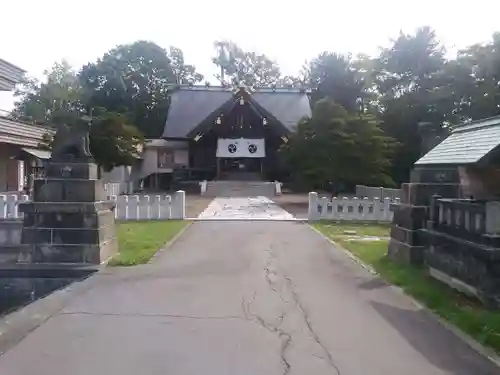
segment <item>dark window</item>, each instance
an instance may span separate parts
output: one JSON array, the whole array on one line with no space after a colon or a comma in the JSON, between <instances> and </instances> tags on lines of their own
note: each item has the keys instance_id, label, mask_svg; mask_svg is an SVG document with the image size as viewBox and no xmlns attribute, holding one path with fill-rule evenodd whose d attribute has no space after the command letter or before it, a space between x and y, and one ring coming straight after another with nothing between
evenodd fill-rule
<instances>
[{"instance_id":1,"label":"dark window","mask_svg":"<svg viewBox=\"0 0 500 375\"><path fill-rule=\"evenodd\" d=\"M158 149L158 168L166 168L171 167L174 163L174 157L173 150L169 149Z\"/></svg>"}]
</instances>

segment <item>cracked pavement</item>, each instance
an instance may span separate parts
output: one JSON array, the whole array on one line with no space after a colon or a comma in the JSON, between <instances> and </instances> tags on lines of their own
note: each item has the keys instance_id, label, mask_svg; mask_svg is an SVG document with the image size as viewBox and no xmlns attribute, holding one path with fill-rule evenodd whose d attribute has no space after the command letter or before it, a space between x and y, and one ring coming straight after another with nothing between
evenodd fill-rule
<instances>
[{"instance_id":1,"label":"cracked pavement","mask_svg":"<svg viewBox=\"0 0 500 375\"><path fill-rule=\"evenodd\" d=\"M195 222L172 247L159 253L152 264L131 268L109 269L82 282L88 284L85 291L74 296L65 307L0 357L0 374L17 375L89 374L98 375L195 375L282 375L324 374L359 375L435 375L498 374L499 370L414 305L405 297L362 268L305 225L294 222Z\"/></svg>"}]
</instances>

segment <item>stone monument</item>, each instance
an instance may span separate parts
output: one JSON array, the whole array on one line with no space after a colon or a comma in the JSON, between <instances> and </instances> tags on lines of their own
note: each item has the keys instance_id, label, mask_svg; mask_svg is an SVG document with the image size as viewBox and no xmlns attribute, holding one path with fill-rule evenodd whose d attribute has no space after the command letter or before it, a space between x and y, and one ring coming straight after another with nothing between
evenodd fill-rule
<instances>
[{"instance_id":1,"label":"stone monument","mask_svg":"<svg viewBox=\"0 0 500 375\"><path fill-rule=\"evenodd\" d=\"M401 202L392 206L394 213L389 242L388 257L395 261L420 265L424 262L425 239L421 229L425 227L425 223L429 216L431 202L434 195L450 198L458 198L461 194L459 173L456 166L424 166L416 167L411 173L410 182L401 184L402 193ZM422 156L435 147L444 138L432 123L419 123L422 139Z\"/></svg>"},{"instance_id":2,"label":"stone monument","mask_svg":"<svg viewBox=\"0 0 500 375\"><path fill-rule=\"evenodd\" d=\"M46 177L34 181L34 192L32 201L20 205L20 209L24 214L21 242L23 247L21 260L31 263L97 265L106 261L118 251L114 214L114 203L108 200L102 182L98 177L98 167L93 160L89 147L90 122L80 122L71 128L66 125L58 126L52 145L52 155L45 165Z\"/></svg>"},{"instance_id":3,"label":"stone monument","mask_svg":"<svg viewBox=\"0 0 500 375\"><path fill-rule=\"evenodd\" d=\"M457 167L442 168L424 167L413 169L411 176L410 183L403 183L401 187L402 191L402 195L401 202L392 207L394 214L391 228L388 252L388 257L395 261L419 265L423 264L424 259L425 241L421 229L424 228L429 215L433 195L438 195L449 198L458 198L460 195L460 185Z\"/></svg>"}]
</instances>

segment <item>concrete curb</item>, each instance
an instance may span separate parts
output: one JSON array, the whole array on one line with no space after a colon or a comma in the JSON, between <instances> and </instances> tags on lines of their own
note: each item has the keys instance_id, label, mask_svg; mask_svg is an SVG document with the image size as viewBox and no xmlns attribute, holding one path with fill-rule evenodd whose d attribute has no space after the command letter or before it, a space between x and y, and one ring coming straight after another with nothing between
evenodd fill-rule
<instances>
[{"instance_id":1,"label":"concrete curb","mask_svg":"<svg viewBox=\"0 0 500 375\"><path fill-rule=\"evenodd\" d=\"M395 292L405 296L407 298L419 309L425 312L436 320L442 326L453 334L478 353L500 368L500 357L494 351L494 350L484 346L478 342L472 337L457 327L443 319L439 315L428 308L411 296L404 292L402 288L393 285L387 282L389 287ZM337 243L310 224L306 224L309 228L318 234L335 247L340 250L346 255L363 268L372 274L381 277L379 273L372 267L364 262L354 254Z\"/></svg>"},{"instance_id":2,"label":"concrete curb","mask_svg":"<svg viewBox=\"0 0 500 375\"><path fill-rule=\"evenodd\" d=\"M173 245L188 229L192 226L193 222L192 220L185 220L188 221L187 225L183 228L160 248L151 258L146 264L152 264L156 257L157 257Z\"/></svg>"}]
</instances>

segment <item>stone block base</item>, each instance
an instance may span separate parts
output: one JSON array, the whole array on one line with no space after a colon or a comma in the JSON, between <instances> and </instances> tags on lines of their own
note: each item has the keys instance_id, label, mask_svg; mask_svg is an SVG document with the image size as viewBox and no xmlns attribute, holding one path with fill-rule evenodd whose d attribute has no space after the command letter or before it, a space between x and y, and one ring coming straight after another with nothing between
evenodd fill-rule
<instances>
[{"instance_id":1,"label":"stone block base","mask_svg":"<svg viewBox=\"0 0 500 375\"><path fill-rule=\"evenodd\" d=\"M9 244L11 245L0 244L0 264L12 264L16 263L22 259L23 255L26 251L26 246L19 244Z\"/></svg>"},{"instance_id":2,"label":"stone block base","mask_svg":"<svg viewBox=\"0 0 500 375\"><path fill-rule=\"evenodd\" d=\"M393 223L400 227L414 230L422 228L426 219L428 210L428 206L416 206L405 204L400 204L394 206L394 212Z\"/></svg>"},{"instance_id":3,"label":"stone block base","mask_svg":"<svg viewBox=\"0 0 500 375\"><path fill-rule=\"evenodd\" d=\"M55 263L62 264L66 263L73 264L92 264L97 265L107 261L107 260L118 252L118 243L116 237L105 242L97 244L32 244L27 250L24 261L30 263Z\"/></svg>"},{"instance_id":4,"label":"stone block base","mask_svg":"<svg viewBox=\"0 0 500 375\"><path fill-rule=\"evenodd\" d=\"M71 179L67 180L61 179L38 179L34 181L34 202L97 202L106 201L107 197L102 180L81 180Z\"/></svg>"},{"instance_id":5,"label":"stone block base","mask_svg":"<svg viewBox=\"0 0 500 375\"><path fill-rule=\"evenodd\" d=\"M470 290L474 290L481 300L489 306L500 307L500 248L491 247L486 245L464 240L447 234L428 229L421 230L425 237L427 247L425 257L425 261L427 266L447 276L457 284L465 285Z\"/></svg>"},{"instance_id":6,"label":"stone block base","mask_svg":"<svg viewBox=\"0 0 500 375\"><path fill-rule=\"evenodd\" d=\"M21 242L27 246L22 255L22 261L36 263L60 263L101 264L118 252L114 215L113 211L99 202L93 203L62 203L32 202L24 208L25 214L24 218Z\"/></svg>"},{"instance_id":7,"label":"stone block base","mask_svg":"<svg viewBox=\"0 0 500 375\"><path fill-rule=\"evenodd\" d=\"M98 180L98 167L95 163L83 162L63 162L51 161L45 165L46 175L49 180L59 179L63 179L66 181L73 179L82 180Z\"/></svg>"},{"instance_id":8,"label":"stone block base","mask_svg":"<svg viewBox=\"0 0 500 375\"><path fill-rule=\"evenodd\" d=\"M459 183L406 183L402 185L402 203L409 204L416 206L429 206L433 195L439 195L445 198L459 198L461 194L461 189Z\"/></svg>"},{"instance_id":9,"label":"stone block base","mask_svg":"<svg viewBox=\"0 0 500 375\"><path fill-rule=\"evenodd\" d=\"M422 238L420 230L414 230L405 228L395 224L391 225L390 237L399 242L405 243L411 246L423 246L424 242Z\"/></svg>"},{"instance_id":10,"label":"stone block base","mask_svg":"<svg viewBox=\"0 0 500 375\"><path fill-rule=\"evenodd\" d=\"M388 258L396 262L404 264L421 265L423 264L425 247L423 246L413 246L406 243L401 242L391 237L388 248Z\"/></svg>"},{"instance_id":11,"label":"stone block base","mask_svg":"<svg viewBox=\"0 0 500 375\"><path fill-rule=\"evenodd\" d=\"M411 183L424 183L451 184L455 184L460 182L459 172L457 167L444 167L418 166L411 171L410 179Z\"/></svg>"}]
</instances>

